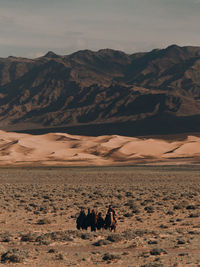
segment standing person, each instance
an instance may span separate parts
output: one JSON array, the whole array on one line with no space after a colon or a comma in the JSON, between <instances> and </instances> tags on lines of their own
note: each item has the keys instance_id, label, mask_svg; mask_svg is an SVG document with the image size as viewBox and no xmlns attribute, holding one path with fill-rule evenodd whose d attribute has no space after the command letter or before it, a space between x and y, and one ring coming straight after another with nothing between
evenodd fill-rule
<instances>
[{"instance_id":1,"label":"standing person","mask_svg":"<svg viewBox=\"0 0 200 267\"><path fill-rule=\"evenodd\" d=\"M111 212L113 212L113 214L115 214L115 210L113 208L111 204L110 204L108 208L107 214Z\"/></svg>"}]
</instances>

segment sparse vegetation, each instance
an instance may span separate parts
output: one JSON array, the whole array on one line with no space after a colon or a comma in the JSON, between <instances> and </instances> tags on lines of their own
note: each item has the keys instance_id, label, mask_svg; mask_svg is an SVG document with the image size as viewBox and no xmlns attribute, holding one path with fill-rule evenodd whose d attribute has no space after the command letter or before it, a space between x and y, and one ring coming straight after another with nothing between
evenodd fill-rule
<instances>
[{"instance_id":1,"label":"sparse vegetation","mask_svg":"<svg viewBox=\"0 0 200 267\"><path fill-rule=\"evenodd\" d=\"M200 185L199 168L188 169L183 167L147 167L99 168L70 168L62 169L58 168L14 169L0 169L0 203L1 211L0 228L0 246L1 264L26 262L27 266L34 263L40 266L44 260L46 266L52 266L60 264L64 266L89 266L98 265L103 266L108 263L124 266L166 266L176 266L177 262L181 262L182 266L193 265L200 262L200 253L192 253L199 250L200 237L199 224L200 205L199 201ZM107 230L92 232L84 230L78 231L75 223L81 207L88 208L94 208L105 216L108 204L112 204L116 211L118 220L117 233L111 233Z\"/></svg>"}]
</instances>

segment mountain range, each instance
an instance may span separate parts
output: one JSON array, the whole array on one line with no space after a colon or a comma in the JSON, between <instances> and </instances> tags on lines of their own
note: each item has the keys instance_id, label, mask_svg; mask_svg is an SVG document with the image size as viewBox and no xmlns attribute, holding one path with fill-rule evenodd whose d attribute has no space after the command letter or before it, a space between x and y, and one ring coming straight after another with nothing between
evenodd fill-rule
<instances>
[{"instance_id":1,"label":"mountain range","mask_svg":"<svg viewBox=\"0 0 200 267\"><path fill-rule=\"evenodd\" d=\"M157 49L147 52L131 54L109 49L103 49L96 52L88 50L79 51L70 55L61 56L49 51L45 56L34 59L21 58L17 57L0 58L0 130L34 133L40 133L64 131L72 134L91 135L117 134L129 136L167 134L195 132L200 132L200 47L180 47L176 45L172 45L164 49Z\"/></svg>"}]
</instances>

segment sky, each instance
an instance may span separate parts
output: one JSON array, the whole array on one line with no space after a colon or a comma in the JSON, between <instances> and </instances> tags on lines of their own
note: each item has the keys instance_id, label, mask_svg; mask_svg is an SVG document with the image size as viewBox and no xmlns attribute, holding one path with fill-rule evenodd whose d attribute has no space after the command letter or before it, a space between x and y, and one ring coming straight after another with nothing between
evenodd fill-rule
<instances>
[{"instance_id":1,"label":"sky","mask_svg":"<svg viewBox=\"0 0 200 267\"><path fill-rule=\"evenodd\" d=\"M183 46L189 45L200 46L200 0L0 0L0 57L15 56L34 58L43 55L49 51L62 55L66 55L79 50L90 49L95 51L100 49L109 48L131 53L142 51L149 51L156 48L164 48L172 44Z\"/></svg>"}]
</instances>

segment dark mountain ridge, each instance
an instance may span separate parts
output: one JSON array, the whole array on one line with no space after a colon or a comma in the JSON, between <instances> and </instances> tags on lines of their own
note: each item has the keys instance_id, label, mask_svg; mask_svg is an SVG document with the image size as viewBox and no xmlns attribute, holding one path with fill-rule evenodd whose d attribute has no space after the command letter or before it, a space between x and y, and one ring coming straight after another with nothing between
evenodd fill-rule
<instances>
[{"instance_id":1,"label":"dark mountain ridge","mask_svg":"<svg viewBox=\"0 0 200 267\"><path fill-rule=\"evenodd\" d=\"M149 52L129 55L123 52L109 49L103 49L96 52L88 50L79 51L68 56L60 56L50 51L45 56L34 59L19 58L15 57L0 58L0 128L4 130L21 131L26 131L34 133L62 130L72 133L89 135L110 134L136 135L177 133L186 132L200 132L200 47L180 47L175 44L165 49L156 49Z\"/></svg>"}]
</instances>

